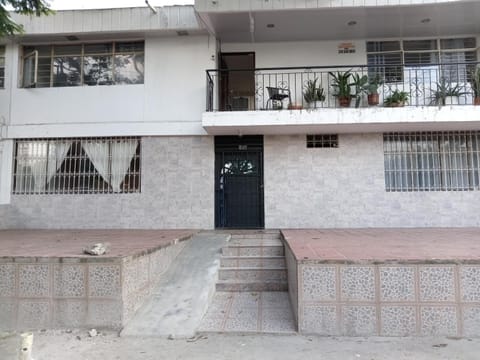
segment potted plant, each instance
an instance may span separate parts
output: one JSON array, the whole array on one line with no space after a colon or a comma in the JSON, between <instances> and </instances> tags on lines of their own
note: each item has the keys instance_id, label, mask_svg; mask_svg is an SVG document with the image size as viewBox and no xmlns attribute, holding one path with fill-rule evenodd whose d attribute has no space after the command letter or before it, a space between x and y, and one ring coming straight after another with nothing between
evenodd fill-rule
<instances>
[{"instance_id":1,"label":"potted plant","mask_svg":"<svg viewBox=\"0 0 480 360\"><path fill-rule=\"evenodd\" d=\"M436 88L432 90L432 99L435 104L440 106L449 105L459 105L459 96L464 95L466 93L461 91L461 86L457 84L457 85L453 86L448 82L443 77L440 81L436 83Z\"/></svg>"},{"instance_id":2,"label":"potted plant","mask_svg":"<svg viewBox=\"0 0 480 360\"><path fill-rule=\"evenodd\" d=\"M476 67L478 68L472 70L470 73L470 79L471 77L470 83L474 93L474 105L480 105L480 67Z\"/></svg>"},{"instance_id":3,"label":"potted plant","mask_svg":"<svg viewBox=\"0 0 480 360\"><path fill-rule=\"evenodd\" d=\"M354 85L350 81L352 75L351 70L344 72L336 72L338 73L329 72L329 75L333 78L332 82L332 86L334 90L334 96L338 98L340 107L350 107L352 96L352 91L351 87Z\"/></svg>"},{"instance_id":4,"label":"potted plant","mask_svg":"<svg viewBox=\"0 0 480 360\"><path fill-rule=\"evenodd\" d=\"M404 91L396 90L391 94L391 95L386 98L385 98L384 102L385 106L390 107L403 107L408 100L408 93Z\"/></svg>"},{"instance_id":5,"label":"potted plant","mask_svg":"<svg viewBox=\"0 0 480 360\"><path fill-rule=\"evenodd\" d=\"M352 84L355 88L355 93L354 97L356 98L355 104L355 108L359 108L362 97L363 94L367 93L368 89L368 79L367 75L360 76L359 74L353 74L352 76L353 80Z\"/></svg>"},{"instance_id":6,"label":"potted plant","mask_svg":"<svg viewBox=\"0 0 480 360\"><path fill-rule=\"evenodd\" d=\"M305 86L303 95L304 99L307 104L308 108L313 108L322 107L322 102L325 101L325 96L324 91L322 87L317 87L317 83L318 79L316 78L313 80L308 80Z\"/></svg>"},{"instance_id":7,"label":"potted plant","mask_svg":"<svg viewBox=\"0 0 480 360\"><path fill-rule=\"evenodd\" d=\"M367 89L368 95L367 94L368 100L368 104L371 106L375 106L379 104L379 96L378 89L383 83L383 82L381 78L378 74L376 76L369 79L369 81Z\"/></svg>"}]
</instances>

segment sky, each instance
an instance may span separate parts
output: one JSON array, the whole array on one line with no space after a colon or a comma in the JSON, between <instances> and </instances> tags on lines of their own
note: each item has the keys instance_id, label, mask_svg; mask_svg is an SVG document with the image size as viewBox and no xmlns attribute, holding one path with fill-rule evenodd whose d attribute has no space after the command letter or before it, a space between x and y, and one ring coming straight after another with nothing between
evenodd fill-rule
<instances>
[{"instance_id":1,"label":"sky","mask_svg":"<svg viewBox=\"0 0 480 360\"><path fill-rule=\"evenodd\" d=\"M145 0L45 0L50 4L52 8L57 10L74 9L82 9L105 8L130 7L137 7L146 6ZM153 6L180 5L193 4L195 0L149 0L149 3Z\"/></svg>"}]
</instances>

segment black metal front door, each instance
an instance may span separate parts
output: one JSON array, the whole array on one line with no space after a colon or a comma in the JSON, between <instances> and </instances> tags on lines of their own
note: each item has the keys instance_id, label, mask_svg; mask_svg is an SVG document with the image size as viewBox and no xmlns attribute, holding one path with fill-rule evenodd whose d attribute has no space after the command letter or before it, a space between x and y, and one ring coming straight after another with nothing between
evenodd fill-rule
<instances>
[{"instance_id":1,"label":"black metal front door","mask_svg":"<svg viewBox=\"0 0 480 360\"><path fill-rule=\"evenodd\" d=\"M216 228L264 228L263 179L263 136L220 136L215 138L215 202L216 206L215 213Z\"/></svg>"}]
</instances>

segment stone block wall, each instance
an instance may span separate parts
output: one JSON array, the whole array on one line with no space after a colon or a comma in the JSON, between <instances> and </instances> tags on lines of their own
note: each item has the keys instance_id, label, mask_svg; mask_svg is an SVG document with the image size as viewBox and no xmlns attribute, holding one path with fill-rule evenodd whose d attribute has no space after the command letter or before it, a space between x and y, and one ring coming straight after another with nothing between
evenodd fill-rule
<instances>
[{"instance_id":1,"label":"stone block wall","mask_svg":"<svg viewBox=\"0 0 480 360\"><path fill-rule=\"evenodd\" d=\"M89 327L119 329L131 318L149 296L152 289L177 255L183 249L185 241L150 253L132 257L114 258L103 257L93 258L0 258L0 330L26 330L56 328L84 328Z\"/></svg>"},{"instance_id":2,"label":"stone block wall","mask_svg":"<svg viewBox=\"0 0 480 360\"><path fill-rule=\"evenodd\" d=\"M170 137L142 137L141 142L141 192L128 194L36 195L12 195L10 206L0 206L0 229L175 229L212 229L214 225L214 142L211 136Z\"/></svg>"},{"instance_id":3,"label":"stone block wall","mask_svg":"<svg viewBox=\"0 0 480 360\"><path fill-rule=\"evenodd\" d=\"M291 304L297 303L299 333L306 334L356 336L431 336L480 337L480 264L428 263L365 264L323 263L312 261L287 260L289 275L297 278L288 284L290 295L295 298Z\"/></svg>"},{"instance_id":4,"label":"stone block wall","mask_svg":"<svg viewBox=\"0 0 480 360\"><path fill-rule=\"evenodd\" d=\"M264 162L265 228L332 228L439 227L480 227L480 191L441 191L409 192L389 192L385 191L383 137L381 133L369 134L338 134L338 148L306 148L306 135L274 136L264 136Z\"/></svg>"}]
</instances>

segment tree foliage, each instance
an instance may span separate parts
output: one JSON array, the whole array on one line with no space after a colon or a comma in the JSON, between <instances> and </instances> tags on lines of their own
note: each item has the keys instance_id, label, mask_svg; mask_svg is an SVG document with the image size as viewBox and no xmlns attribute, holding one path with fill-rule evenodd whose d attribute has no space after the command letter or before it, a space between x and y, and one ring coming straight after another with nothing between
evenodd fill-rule
<instances>
[{"instance_id":1,"label":"tree foliage","mask_svg":"<svg viewBox=\"0 0 480 360\"><path fill-rule=\"evenodd\" d=\"M0 0L0 37L17 33L23 33L23 25L15 23L11 17L8 8L12 8L14 12L25 15L38 16L51 14L54 12L50 8L48 3L44 0Z\"/></svg>"}]
</instances>

